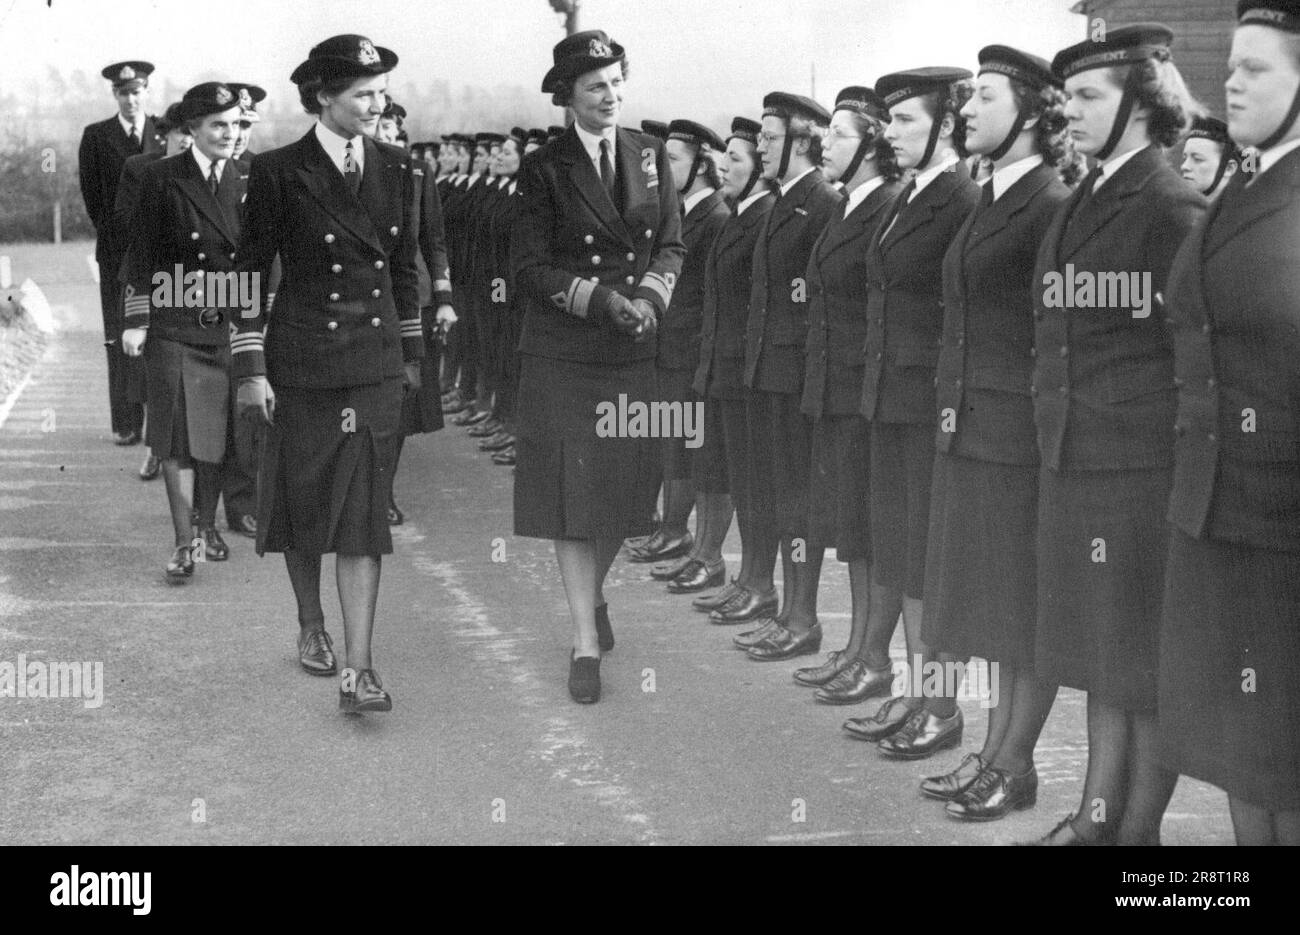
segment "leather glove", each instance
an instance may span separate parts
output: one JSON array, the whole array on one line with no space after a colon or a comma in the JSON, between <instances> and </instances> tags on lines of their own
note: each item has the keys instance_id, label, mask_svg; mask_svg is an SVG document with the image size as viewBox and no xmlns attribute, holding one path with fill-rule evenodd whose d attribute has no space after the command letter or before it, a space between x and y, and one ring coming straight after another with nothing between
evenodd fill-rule
<instances>
[{"instance_id":1,"label":"leather glove","mask_svg":"<svg viewBox=\"0 0 1300 935\"><path fill-rule=\"evenodd\" d=\"M139 328L133 327L124 330L121 338L122 348L127 357L137 357L141 355L147 338L147 328Z\"/></svg>"},{"instance_id":2,"label":"leather glove","mask_svg":"<svg viewBox=\"0 0 1300 935\"><path fill-rule=\"evenodd\" d=\"M655 335L657 331L657 316L653 305L645 299L634 299L631 304L640 318L635 334L637 343L647 340Z\"/></svg>"},{"instance_id":3,"label":"leather glove","mask_svg":"<svg viewBox=\"0 0 1300 935\"><path fill-rule=\"evenodd\" d=\"M268 425L272 424L275 404L275 397L267 378L263 376L243 377L239 383L236 394L236 404L240 417L261 424Z\"/></svg>"},{"instance_id":4,"label":"leather glove","mask_svg":"<svg viewBox=\"0 0 1300 935\"><path fill-rule=\"evenodd\" d=\"M403 366L404 392L418 392L422 385L420 364L417 362L406 362Z\"/></svg>"},{"instance_id":5,"label":"leather glove","mask_svg":"<svg viewBox=\"0 0 1300 935\"><path fill-rule=\"evenodd\" d=\"M642 317L633 304L625 297L615 292L611 297L609 305L609 316L616 328L628 335L635 335L642 324Z\"/></svg>"}]
</instances>

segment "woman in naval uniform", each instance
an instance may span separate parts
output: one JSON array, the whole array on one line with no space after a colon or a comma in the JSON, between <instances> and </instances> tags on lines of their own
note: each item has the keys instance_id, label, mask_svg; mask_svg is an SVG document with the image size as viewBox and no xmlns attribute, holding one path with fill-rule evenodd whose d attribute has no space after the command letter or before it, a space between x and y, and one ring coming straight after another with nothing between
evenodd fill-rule
<instances>
[{"instance_id":1,"label":"woman in naval uniform","mask_svg":"<svg viewBox=\"0 0 1300 935\"><path fill-rule=\"evenodd\" d=\"M424 345L421 331L416 258L419 245L415 183L405 151L371 139L386 102L387 76L398 56L359 35L339 35L319 43L291 75L305 110L319 120L303 138L254 160L237 272L265 279L277 253L283 262L283 277L272 309L234 322L231 347L242 415L269 425L259 473L258 552L283 552L298 606L300 664L311 674L332 675L337 667L319 598L322 555L334 552L346 647L338 704L345 713L391 710L391 700L374 668L370 645L383 556L393 549L386 508L404 391L418 390Z\"/></svg>"},{"instance_id":2,"label":"woman in naval uniform","mask_svg":"<svg viewBox=\"0 0 1300 935\"><path fill-rule=\"evenodd\" d=\"M1168 304L1174 323L1178 404L1169 555L1159 650L1159 719L1162 760L1171 769L1214 784L1227 791L1236 841L1242 845L1300 844L1300 265L1300 1L1295 0L1242 0L1233 40L1226 89L1229 133L1239 145L1255 148L1256 170L1248 181L1240 173L1184 244L1170 274Z\"/></svg>"},{"instance_id":3,"label":"woman in naval uniform","mask_svg":"<svg viewBox=\"0 0 1300 935\"><path fill-rule=\"evenodd\" d=\"M625 86L626 61L623 48L598 29L569 36L554 47L554 64L541 85L558 106L571 106L576 121L560 138L526 158L519 174L520 207L510 251L517 287L526 305L522 332L514 497L515 534L552 540L574 627L568 691L576 702L591 703L600 698L599 655L614 646L603 582L624 538L645 533L653 508L657 439L635 436L636 423L620 425L619 410L655 399L655 328L668 303L684 257L678 201L662 142L618 127Z\"/></svg>"}]
</instances>

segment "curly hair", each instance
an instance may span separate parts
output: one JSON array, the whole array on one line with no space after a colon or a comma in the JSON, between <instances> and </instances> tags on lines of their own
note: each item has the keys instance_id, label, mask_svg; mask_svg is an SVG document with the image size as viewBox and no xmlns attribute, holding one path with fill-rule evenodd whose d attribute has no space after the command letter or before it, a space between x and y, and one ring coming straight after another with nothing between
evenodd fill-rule
<instances>
[{"instance_id":1,"label":"curly hair","mask_svg":"<svg viewBox=\"0 0 1300 935\"><path fill-rule=\"evenodd\" d=\"M327 80L317 77L307 78L298 88L301 102L304 109L308 114L319 116L323 108L318 99L318 94L323 94L328 97L335 97L345 92L359 77L340 77Z\"/></svg>"},{"instance_id":2,"label":"curly hair","mask_svg":"<svg viewBox=\"0 0 1300 935\"><path fill-rule=\"evenodd\" d=\"M721 188L721 181L719 163L720 155L713 150L702 147L696 156L697 172L697 179L703 179L707 186L716 190Z\"/></svg>"},{"instance_id":3,"label":"curly hair","mask_svg":"<svg viewBox=\"0 0 1300 935\"><path fill-rule=\"evenodd\" d=\"M1049 166L1058 170L1072 162L1073 145L1068 133L1068 121L1063 113L1067 98L1063 91L1051 86L1039 89L1019 80L1012 78L1010 82L1017 108L1028 119L1038 118L1035 130L1035 148Z\"/></svg>"},{"instance_id":4,"label":"curly hair","mask_svg":"<svg viewBox=\"0 0 1300 935\"><path fill-rule=\"evenodd\" d=\"M843 112L848 114L855 128L863 138L872 142L872 151L869 155L876 163L878 172L885 180L890 182L898 180L902 174L893 146L884 139L884 131L887 124L873 117L847 109ZM851 180L845 179L846 183Z\"/></svg>"},{"instance_id":5,"label":"curly hair","mask_svg":"<svg viewBox=\"0 0 1300 935\"><path fill-rule=\"evenodd\" d=\"M554 106L562 108L568 107L572 102L577 79L580 75L573 78L562 80L555 87L552 94L552 102ZM622 78L626 81L630 72L628 60L625 58L620 62Z\"/></svg>"},{"instance_id":6,"label":"curly hair","mask_svg":"<svg viewBox=\"0 0 1300 935\"><path fill-rule=\"evenodd\" d=\"M950 84L943 90L929 92L920 96L923 107L932 120L939 121L950 114L955 122L952 137L953 145L959 157L964 158L969 155L966 145L966 122L959 112L974 94L974 85L972 81L964 79Z\"/></svg>"},{"instance_id":7,"label":"curly hair","mask_svg":"<svg viewBox=\"0 0 1300 935\"><path fill-rule=\"evenodd\" d=\"M1118 87L1123 88L1130 69L1139 69L1139 84L1135 104L1149 112L1148 134L1152 142L1166 149L1177 144L1190 127L1192 117L1204 110L1191 95L1181 74L1173 62L1169 50L1161 48L1154 51L1151 57L1130 65L1107 68L1109 79Z\"/></svg>"}]
</instances>

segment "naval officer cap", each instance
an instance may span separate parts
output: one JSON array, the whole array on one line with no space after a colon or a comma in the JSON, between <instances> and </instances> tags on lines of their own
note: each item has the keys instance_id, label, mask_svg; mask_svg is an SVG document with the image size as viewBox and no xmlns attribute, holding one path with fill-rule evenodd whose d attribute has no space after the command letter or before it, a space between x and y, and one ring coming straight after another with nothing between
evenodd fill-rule
<instances>
[{"instance_id":1,"label":"naval officer cap","mask_svg":"<svg viewBox=\"0 0 1300 935\"><path fill-rule=\"evenodd\" d=\"M728 141L737 138L756 145L758 140L758 135L761 131L761 124L753 119L737 115L732 121Z\"/></svg>"},{"instance_id":2,"label":"naval officer cap","mask_svg":"<svg viewBox=\"0 0 1300 935\"><path fill-rule=\"evenodd\" d=\"M1143 61L1158 55L1167 55L1174 34L1169 27L1159 23L1138 23L1108 30L1101 41L1087 40L1068 47L1057 53L1051 64L1053 73L1062 81L1080 73L1092 69L1122 66Z\"/></svg>"},{"instance_id":3,"label":"naval officer cap","mask_svg":"<svg viewBox=\"0 0 1300 935\"><path fill-rule=\"evenodd\" d=\"M167 107L162 116L155 118L155 129L158 134L164 136L174 130L184 130L188 133L185 123L181 102L177 101Z\"/></svg>"},{"instance_id":4,"label":"naval officer cap","mask_svg":"<svg viewBox=\"0 0 1300 935\"><path fill-rule=\"evenodd\" d=\"M714 131L694 121L682 119L672 120L668 127L668 139L675 140L701 148L707 148L721 152L725 149L725 145L721 139Z\"/></svg>"},{"instance_id":5,"label":"naval officer cap","mask_svg":"<svg viewBox=\"0 0 1300 935\"><path fill-rule=\"evenodd\" d=\"M833 111L846 110L859 115L870 117L885 123L889 123L888 109L883 100L872 88L861 86L850 86L841 90L837 96Z\"/></svg>"},{"instance_id":6,"label":"naval officer cap","mask_svg":"<svg viewBox=\"0 0 1300 935\"><path fill-rule=\"evenodd\" d=\"M533 143L539 146L545 145L549 139L547 131L541 128L530 128L527 133L526 144Z\"/></svg>"},{"instance_id":7,"label":"naval officer cap","mask_svg":"<svg viewBox=\"0 0 1300 935\"><path fill-rule=\"evenodd\" d=\"M116 62L101 69L101 75L110 81L114 90L120 90L124 88L132 90L147 86L149 75L155 70L155 66L150 62L139 60Z\"/></svg>"},{"instance_id":8,"label":"naval officer cap","mask_svg":"<svg viewBox=\"0 0 1300 935\"><path fill-rule=\"evenodd\" d=\"M1237 13L1238 25L1259 25L1268 26L1291 33L1300 33L1300 0L1238 0Z\"/></svg>"},{"instance_id":9,"label":"naval officer cap","mask_svg":"<svg viewBox=\"0 0 1300 935\"><path fill-rule=\"evenodd\" d=\"M972 74L968 69L946 66L929 66L887 74L878 79L874 89L883 100L887 108L891 108L909 99L938 91L943 91L954 83L972 78Z\"/></svg>"},{"instance_id":10,"label":"naval officer cap","mask_svg":"<svg viewBox=\"0 0 1300 935\"><path fill-rule=\"evenodd\" d=\"M980 50L978 57L980 75L989 72L1003 74L1032 88L1040 90L1049 87L1061 88L1063 81L1053 73L1051 64L1044 58L1004 45L990 45Z\"/></svg>"},{"instance_id":11,"label":"naval officer cap","mask_svg":"<svg viewBox=\"0 0 1300 935\"><path fill-rule=\"evenodd\" d=\"M554 125L549 125L546 131L548 143L549 142L562 136L566 132L566 128L564 126Z\"/></svg>"},{"instance_id":12,"label":"naval officer cap","mask_svg":"<svg viewBox=\"0 0 1300 935\"><path fill-rule=\"evenodd\" d=\"M812 98L785 92L771 92L763 98L763 116L773 116L786 119L792 116L799 116L810 120L815 124L828 126L832 115Z\"/></svg>"},{"instance_id":13,"label":"naval officer cap","mask_svg":"<svg viewBox=\"0 0 1300 935\"><path fill-rule=\"evenodd\" d=\"M367 37L354 34L342 34L325 40L312 48L306 61L296 67L289 79L298 86L313 78L327 81L336 78L358 78L376 76L390 71L398 64L398 56L389 49L377 46Z\"/></svg>"},{"instance_id":14,"label":"naval officer cap","mask_svg":"<svg viewBox=\"0 0 1300 935\"><path fill-rule=\"evenodd\" d=\"M227 82L227 86L231 88L237 95L241 109L241 118L254 121L261 120L255 107L267 97L267 92L258 86L242 82Z\"/></svg>"},{"instance_id":15,"label":"naval officer cap","mask_svg":"<svg viewBox=\"0 0 1300 935\"><path fill-rule=\"evenodd\" d=\"M657 138L664 141L668 140L669 132L669 128L668 124L661 121L648 119L640 121L641 131L646 134Z\"/></svg>"},{"instance_id":16,"label":"naval officer cap","mask_svg":"<svg viewBox=\"0 0 1300 935\"><path fill-rule=\"evenodd\" d=\"M568 36L555 45L553 52L553 66L544 77L541 88L544 93L552 93L564 82L573 80L581 75L625 60L625 49L612 39L602 30L588 30Z\"/></svg>"},{"instance_id":17,"label":"naval officer cap","mask_svg":"<svg viewBox=\"0 0 1300 935\"><path fill-rule=\"evenodd\" d=\"M178 113L181 119L186 121L198 119L239 107L238 94L228 85L221 82L204 82L187 90L179 103Z\"/></svg>"},{"instance_id":18,"label":"naval officer cap","mask_svg":"<svg viewBox=\"0 0 1300 935\"><path fill-rule=\"evenodd\" d=\"M504 142L506 138L503 134L492 132L480 132L475 135L473 141L476 146L482 146L490 148L493 145L499 145Z\"/></svg>"},{"instance_id":19,"label":"naval officer cap","mask_svg":"<svg viewBox=\"0 0 1300 935\"><path fill-rule=\"evenodd\" d=\"M513 139L521 152L528 142L529 136L529 130L515 125L511 129L506 139Z\"/></svg>"}]
</instances>

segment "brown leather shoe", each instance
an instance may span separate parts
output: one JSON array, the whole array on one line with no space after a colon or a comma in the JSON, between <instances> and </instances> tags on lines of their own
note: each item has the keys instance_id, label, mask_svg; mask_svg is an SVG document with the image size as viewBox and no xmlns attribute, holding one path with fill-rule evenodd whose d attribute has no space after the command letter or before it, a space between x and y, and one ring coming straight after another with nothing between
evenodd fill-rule
<instances>
[{"instance_id":1,"label":"brown leather shoe","mask_svg":"<svg viewBox=\"0 0 1300 935\"><path fill-rule=\"evenodd\" d=\"M391 695L383 689L377 673L372 669L363 669L359 670L343 669L339 696L339 710L347 714L358 714L366 712L386 712L392 709ZM353 685L354 691L345 691L344 687L351 681Z\"/></svg>"},{"instance_id":2,"label":"brown leather shoe","mask_svg":"<svg viewBox=\"0 0 1300 935\"><path fill-rule=\"evenodd\" d=\"M818 652L822 641L822 629L819 624L815 624L806 631L796 632L784 627L750 648L747 653L750 659L761 662L778 661Z\"/></svg>"},{"instance_id":3,"label":"brown leather shoe","mask_svg":"<svg viewBox=\"0 0 1300 935\"><path fill-rule=\"evenodd\" d=\"M856 704L876 696L889 693L894 680L893 668L871 669L861 658L838 674L814 693L814 699L819 703L833 705L847 705Z\"/></svg>"},{"instance_id":4,"label":"brown leather shoe","mask_svg":"<svg viewBox=\"0 0 1300 935\"><path fill-rule=\"evenodd\" d=\"M672 580L688 566L695 561L687 556L683 556L653 565L650 570L650 577L654 580L667 582Z\"/></svg>"},{"instance_id":5,"label":"brown leather shoe","mask_svg":"<svg viewBox=\"0 0 1300 935\"><path fill-rule=\"evenodd\" d=\"M311 675L326 676L335 674L337 667L330 636L322 627L313 627L300 630L298 641L299 658L301 667Z\"/></svg>"},{"instance_id":6,"label":"brown leather shoe","mask_svg":"<svg viewBox=\"0 0 1300 935\"><path fill-rule=\"evenodd\" d=\"M962 713L958 708L949 718L940 718L923 707L913 712L910 718L895 733L879 742L878 748L884 756L899 759L924 759L937 752L960 744L964 723Z\"/></svg>"},{"instance_id":7,"label":"brown leather shoe","mask_svg":"<svg viewBox=\"0 0 1300 935\"><path fill-rule=\"evenodd\" d=\"M666 535L661 528L644 543L629 550L629 558L632 562L641 563L658 562L687 555L694 546L694 539L689 531L673 536Z\"/></svg>"}]
</instances>

